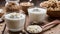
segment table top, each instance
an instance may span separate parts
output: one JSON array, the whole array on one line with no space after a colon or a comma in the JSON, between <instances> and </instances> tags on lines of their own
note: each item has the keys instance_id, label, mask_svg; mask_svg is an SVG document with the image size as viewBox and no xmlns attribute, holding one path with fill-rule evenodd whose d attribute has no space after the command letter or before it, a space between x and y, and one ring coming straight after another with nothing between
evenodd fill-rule
<instances>
[{"instance_id":1,"label":"table top","mask_svg":"<svg viewBox=\"0 0 60 34\"><path fill-rule=\"evenodd\" d=\"M60 24L57 25L52 25L44 29L50 28L50 29L47 30L42 32L40 34L60 34ZM8 29L6 28L3 34L20 34L20 32L11 32L11 31L8 31ZM0 23L0 34L2 34L2 31L3 31L5 25L5 22L4 23ZM46 24L56 19L56 18L50 18L50 17L48 17L46 18L46 22L44 24ZM28 16L26 21L26 27L28 23ZM0 8L2 8L2 6L0 6ZM26 32L25 34L29 34ZM52 27L53 26L53 27ZM51 27L51 28L50 28Z\"/></svg>"},{"instance_id":2,"label":"table top","mask_svg":"<svg viewBox=\"0 0 60 34\"><path fill-rule=\"evenodd\" d=\"M56 24L58 25L52 25L48 27L44 28L47 29L49 30L46 30L38 34L60 34L60 24ZM4 32L4 34L20 34L20 32L12 32L10 31L6 28ZM55 18L53 19L49 17L47 17L44 23L45 24L46 24L54 20L55 20ZM29 23L27 22L29 22L28 18L29 20L28 16L25 24L27 25L25 25L26 27ZM25 33L23 34L30 34L28 33L25 31L24 30ZM4 23L2 23L3 26L6 24ZM4 27L2 27L3 30Z\"/></svg>"}]
</instances>

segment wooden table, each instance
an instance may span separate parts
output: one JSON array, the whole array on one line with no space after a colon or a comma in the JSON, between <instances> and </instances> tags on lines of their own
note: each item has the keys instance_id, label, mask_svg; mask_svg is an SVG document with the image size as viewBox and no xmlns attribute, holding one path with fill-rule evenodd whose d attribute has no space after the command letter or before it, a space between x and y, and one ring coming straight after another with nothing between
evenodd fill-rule
<instances>
[{"instance_id":1,"label":"wooden table","mask_svg":"<svg viewBox=\"0 0 60 34\"><path fill-rule=\"evenodd\" d=\"M60 34L60 24L57 24L59 25L54 25L56 26L52 27L53 25L50 26L45 29L49 28L51 29L49 29L45 31L40 33L41 34ZM8 31L7 27L4 32L4 34L20 34L20 32L14 32ZM56 19L57 18L53 18L47 17L46 20L47 21L43 24L46 24ZM2 34L3 28L4 30L5 23L4 21L4 23L0 23L0 34ZM28 17L27 19L26 26L28 23ZM52 28L50 28L51 26ZM26 34L28 34L27 32ZM2 6L1 7L2 9Z\"/></svg>"},{"instance_id":2,"label":"wooden table","mask_svg":"<svg viewBox=\"0 0 60 34\"><path fill-rule=\"evenodd\" d=\"M54 26L54 25L52 25L44 29L50 28L50 29L47 30L40 33L40 34L60 34L60 24ZM20 32L11 32L11 31L8 31L8 29L7 28L5 29L4 34L20 34ZM46 22L44 24L46 24L56 19L55 18L54 19L49 17L46 18ZM2 24L2 27L0 26L1 27L1 30L0 31L2 31L4 27L5 23L1 23ZM27 24L28 24L29 20L28 20L29 18L27 16L26 25L25 26L27 26ZM27 32L23 34L28 34ZM53 27L52 26L53 26ZM50 28L51 27L51 28ZM24 32L25 32L25 31Z\"/></svg>"}]
</instances>

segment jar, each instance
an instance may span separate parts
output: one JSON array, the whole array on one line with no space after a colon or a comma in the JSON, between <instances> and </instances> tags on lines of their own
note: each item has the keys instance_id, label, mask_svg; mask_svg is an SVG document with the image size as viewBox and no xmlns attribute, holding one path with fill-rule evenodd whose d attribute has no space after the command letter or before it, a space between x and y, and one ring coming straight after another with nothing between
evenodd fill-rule
<instances>
[{"instance_id":1,"label":"jar","mask_svg":"<svg viewBox=\"0 0 60 34\"><path fill-rule=\"evenodd\" d=\"M12 1L10 1L5 4L6 13L18 12L19 14L21 7L20 9L19 3Z\"/></svg>"},{"instance_id":2,"label":"jar","mask_svg":"<svg viewBox=\"0 0 60 34\"><path fill-rule=\"evenodd\" d=\"M10 13L5 15L5 20L8 30L13 31L11 32L15 32L20 31L24 29L24 26L26 18L25 14L17 13Z\"/></svg>"},{"instance_id":3,"label":"jar","mask_svg":"<svg viewBox=\"0 0 60 34\"><path fill-rule=\"evenodd\" d=\"M46 17L47 9L38 7L32 7L28 9L28 11L29 17L31 22L37 22L35 23L43 22L44 21Z\"/></svg>"}]
</instances>

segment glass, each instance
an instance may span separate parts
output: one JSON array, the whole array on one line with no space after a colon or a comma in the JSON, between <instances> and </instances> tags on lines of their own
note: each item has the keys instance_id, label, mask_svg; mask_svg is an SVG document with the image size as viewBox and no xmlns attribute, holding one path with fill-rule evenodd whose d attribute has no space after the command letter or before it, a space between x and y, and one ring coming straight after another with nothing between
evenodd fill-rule
<instances>
[{"instance_id":1,"label":"glass","mask_svg":"<svg viewBox=\"0 0 60 34\"><path fill-rule=\"evenodd\" d=\"M20 30L24 29L25 20L27 20L25 18L27 17L23 14L19 13L8 13L10 14L6 14L5 17L6 24L8 28L8 30L12 31L13 32L22 31Z\"/></svg>"},{"instance_id":2,"label":"glass","mask_svg":"<svg viewBox=\"0 0 60 34\"><path fill-rule=\"evenodd\" d=\"M6 2L5 6L6 10L6 13L5 18L6 24L8 28L8 30L15 32L22 30L24 27L25 19L25 15L21 13L24 11L20 10L20 9L19 3L18 2L10 1L8 2ZM21 16L21 17L20 18L20 16Z\"/></svg>"},{"instance_id":3,"label":"glass","mask_svg":"<svg viewBox=\"0 0 60 34\"><path fill-rule=\"evenodd\" d=\"M35 23L43 22L46 16L46 14L47 10L43 8L37 7L31 7L33 8L29 8L28 11L29 17L31 22L37 22Z\"/></svg>"},{"instance_id":4,"label":"glass","mask_svg":"<svg viewBox=\"0 0 60 34\"><path fill-rule=\"evenodd\" d=\"M20 12L20 8L19 3L15 2L6 2L5 6L6 10L6 13L11 13L15 12L19 13Z\"/></svg>"}]
</instances>

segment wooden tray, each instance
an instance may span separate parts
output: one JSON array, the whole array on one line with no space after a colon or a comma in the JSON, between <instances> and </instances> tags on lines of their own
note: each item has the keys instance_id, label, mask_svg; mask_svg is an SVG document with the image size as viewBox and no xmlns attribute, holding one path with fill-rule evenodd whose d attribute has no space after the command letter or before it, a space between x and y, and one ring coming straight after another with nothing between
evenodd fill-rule
<instances>
[{"instance_id":1,"label":"wooden tray","mask_svg":"<svg viewBox=\"0 0 60 34\"><path fill-rule=\"evenodd\" d=\"M60 34L60 24L57 25L52 25L44 29L48 29L48 30L44 31L39 34ZM7 26L3 34L20 34L21 31L18 32L12 32L7 29ZM50 18L50 17L47 17L43 25L47 24L48 23L56 19L56 18ZM29 24L29 18L28 17L26 19L25 27L27 27L28 24ZM30 34L25 31L23 32L23 34ZM3 25L4 26L5 24ZM4 27L2 28L3 29ZM52 26L54 26L52 27ZM48 28L49 28L49 29Z\"/></svg>"}]
</instances>

